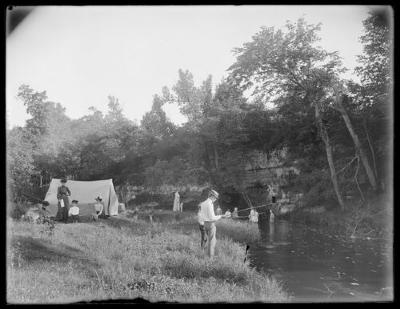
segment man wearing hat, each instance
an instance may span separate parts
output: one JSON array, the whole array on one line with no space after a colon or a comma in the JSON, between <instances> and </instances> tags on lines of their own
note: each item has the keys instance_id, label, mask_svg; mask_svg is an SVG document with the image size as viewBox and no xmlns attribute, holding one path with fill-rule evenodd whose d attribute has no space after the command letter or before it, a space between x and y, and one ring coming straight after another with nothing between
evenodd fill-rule
<instances>
[{"instance_id":1,"label":"man wearing hat","mask_svg":"<svg viewBox=\"0 0 400 309\"><path fill-rule=\"evenodd\" d=\"M71 196L71 193L68 187L65 185L67 181L64 177L62 180L61 178L61 186L57 189L58 209L57 218L66 223L67 223L68 218L69 204L69 196Z\"/></svg>"},{"instance_id":2,"label":"man wearing hat","mask_svg":"<svg viewBox=\"0 0 400 309\"><path fill-rule=\"evenodd\" d=\"M198 215L202 222L204 222L204 228L207 235L208 241L208 256L212 258L214 256L216 241L216 229L215 222L220 219L230 217L227 215L215 215L214 210L214 202L218 199L219 195L215 190L210 190L209 194L207 199L199 205L200 210Z\"/></svg>"}]
</instances>

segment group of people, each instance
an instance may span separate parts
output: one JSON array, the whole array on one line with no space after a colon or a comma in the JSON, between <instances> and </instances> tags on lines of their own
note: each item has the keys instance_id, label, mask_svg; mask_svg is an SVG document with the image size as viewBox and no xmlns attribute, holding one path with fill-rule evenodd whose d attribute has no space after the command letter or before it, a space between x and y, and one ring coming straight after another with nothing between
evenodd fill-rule
<instances>
[{"instance_id":1,"label":"group of people","mask_svg":"<svg viewBox=\"0 0 400 309\"><path fill-rule=\"evenodd\" d=\"M61 182L61 186L59 186L57 190L58 210L56 217L57 220L65 223L72 222L72 223L79 222L79 216L80 210L78 205L79 201L74 199L71 203L71 207L70 208L69 198L71 195L71 190L66 186L67 180L62 178ZM103 204L101 195L99 195L95 198L94 208L94 212L91 217L96 220L103 215L104 206Z\"/></svg>"}]
</instances>

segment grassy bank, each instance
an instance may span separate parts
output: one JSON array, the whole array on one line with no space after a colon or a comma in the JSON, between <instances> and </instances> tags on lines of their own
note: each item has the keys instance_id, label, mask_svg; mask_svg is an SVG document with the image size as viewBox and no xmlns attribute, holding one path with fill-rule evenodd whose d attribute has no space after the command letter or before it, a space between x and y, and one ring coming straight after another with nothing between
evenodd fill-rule
<instances>
[{"instance_id":1,"label":"grassy bank","mask_svg":"<svg viewBox=\"0 0 400 309\"><path fill-rule=\"evenodd\" d=\"M211 261L199 247L199 232L192 215L184 218L150 224L143 220L134 221L127 217L112 218L93 223L57 224L53 235L44 226L24 223L10 220L8 224L7 278L7 300L11 303L61 303L107 299L132 299L139 297L152 301L205 302L251 302L255 301L270 302L288 301L288 297L276 280L251 268L243 262L244 256L244 246L227 237L223 231L228 232L228 228L220 224L219 231L221 236L218 240L215 258Z\"/></svg>"}]
</instances>

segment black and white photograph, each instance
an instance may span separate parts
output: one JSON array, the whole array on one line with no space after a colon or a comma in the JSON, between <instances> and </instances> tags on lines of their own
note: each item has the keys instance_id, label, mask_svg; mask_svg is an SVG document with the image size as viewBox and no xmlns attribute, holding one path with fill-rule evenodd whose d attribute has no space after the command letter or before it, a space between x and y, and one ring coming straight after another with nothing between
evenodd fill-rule
<instances>
[{"instance_id":1,"label":"black and white photograph","mask_svg":"<svg viewBox=\"0 0 400 309\"><path fill-rule=\"evenodd\" d=\"M100 304L175 303L179 304L244 303L390 303L394 301L394 199L394 77L394 8L389 5L263 5L5 5L5 71L6 257L6 304Z\"/></svg>"}]
</instances>

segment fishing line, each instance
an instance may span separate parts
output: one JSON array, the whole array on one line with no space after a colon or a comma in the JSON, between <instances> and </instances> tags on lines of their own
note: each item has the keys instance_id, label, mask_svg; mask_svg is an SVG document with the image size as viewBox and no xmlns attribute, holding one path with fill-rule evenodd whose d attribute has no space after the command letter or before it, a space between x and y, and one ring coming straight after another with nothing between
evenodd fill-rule
<instances>
[{"instance_id":1,"label":"fishing line","mask_svg":"<svg viewBox=\"0 0 400 309\"><path fill-rule=\"evenodd\" d=\"M243 209L237 210L237 212L248 210L253 208L253 209L257 208L266 207L273 204L274 203L271 203L263 205L252 207L251 207Z\"/></svg>"}]
</instances>

